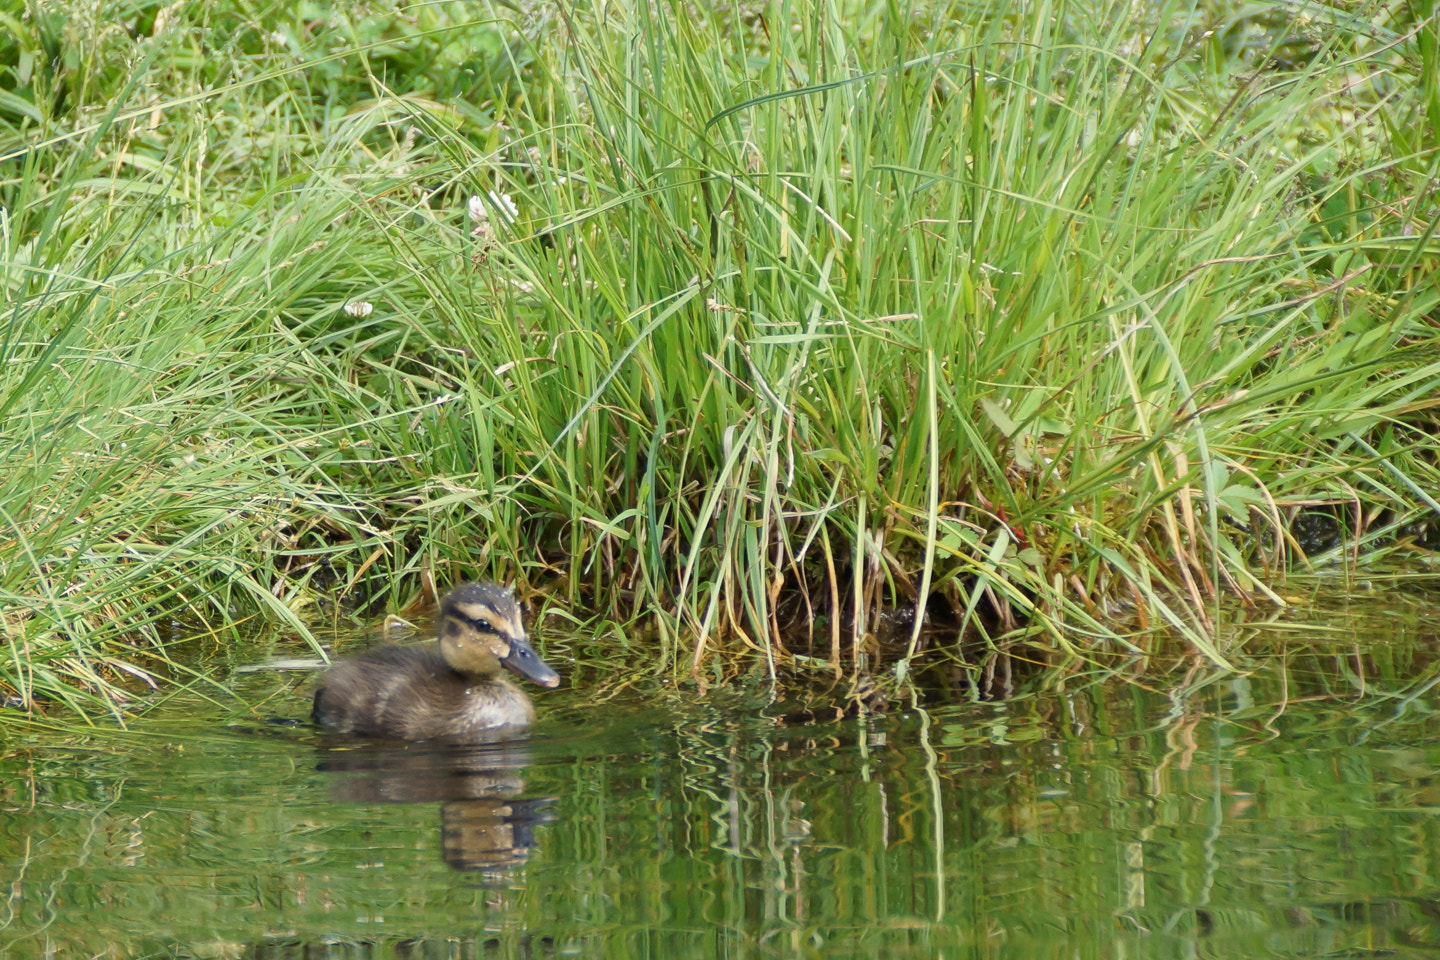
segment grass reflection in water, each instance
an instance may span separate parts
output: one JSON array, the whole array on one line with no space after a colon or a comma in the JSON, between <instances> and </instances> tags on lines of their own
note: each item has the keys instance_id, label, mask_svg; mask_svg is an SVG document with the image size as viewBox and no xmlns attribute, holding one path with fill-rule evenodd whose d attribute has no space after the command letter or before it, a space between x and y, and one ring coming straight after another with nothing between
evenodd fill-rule
<instances>
[{"instance_id":1,"label":"grass reflection in water","mask_svg":"<svg viewBox=\"0 0 1440 960\"><path fill-rule=\"evenodd\" d=\"M127 732L65 731L8 723L0 769L0 860L6 894L0 938L6 956L341 957L807 957L1315 955L1359 948L1407 951L1440 943L1439 731L1424 690L1435 670L1424 640L1369 649L1292 645L1247 675L1194 672L1166 695L1118 680L1040 673L1018 679L1016 697L1001 703L935 703L883 716L842 715L800 694L776 702L742 684L695 697L637 692L597 708L580 689L549 694L533 738L466 750L325 741L308 728L153 718ZM276 709L303 716L303 689Z\"/></svg>"}]
</instances>

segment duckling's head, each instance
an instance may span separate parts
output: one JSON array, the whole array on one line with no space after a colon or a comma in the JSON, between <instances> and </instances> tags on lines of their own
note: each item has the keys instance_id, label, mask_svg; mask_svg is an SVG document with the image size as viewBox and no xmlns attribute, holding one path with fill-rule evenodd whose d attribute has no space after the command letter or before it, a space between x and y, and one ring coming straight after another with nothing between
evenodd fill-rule
<instances>
[{"instance_id":1,"label":"duckling's head","mask_svg":"<svg viewBox=\"0 0 1440 960\"><path fill-rule=\"evenodd\" d=\"M557 687L560 677L539 656L529 642L523 624L521 611L510 590L491 583L468 583L455 588L441 600L438 628L440 650L450 667L460 673L493 677L499 673L502 666L545 687Z\"/></svg>"}]
</instances>

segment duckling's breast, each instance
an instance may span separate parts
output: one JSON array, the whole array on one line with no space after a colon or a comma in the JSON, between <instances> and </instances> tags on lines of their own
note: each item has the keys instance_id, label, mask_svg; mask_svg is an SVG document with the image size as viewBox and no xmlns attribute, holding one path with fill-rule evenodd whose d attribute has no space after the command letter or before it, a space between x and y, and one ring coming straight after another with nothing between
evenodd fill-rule
<instances>
[{"instance_id":1,"label":"duckling's breast","mask_svg":"<svg viewBox=\"0 0 1440 960\"><path fill-rule=\"evenodd\" d=\"M503 679L459 674L446 664L436 644L415 647L386 646L335 666L325 675L315 696L312 717L318 723L340 734L413 740L447 739L486 739L533 724L536 715L527 694Z\"/></svg>"}]
</instances>

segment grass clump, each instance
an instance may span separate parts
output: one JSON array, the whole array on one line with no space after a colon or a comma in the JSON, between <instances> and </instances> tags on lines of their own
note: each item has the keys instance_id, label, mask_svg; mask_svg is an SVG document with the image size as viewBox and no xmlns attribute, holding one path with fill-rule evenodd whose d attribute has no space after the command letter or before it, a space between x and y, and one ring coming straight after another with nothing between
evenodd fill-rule
<instances>
[{"instance_id":1,"label":"grass clump","mask_svg":"<svg viewBox=\"0 0 1440 960\"><path fill-rule=\"evenodd\" d=\"M1218 597L1277 604L1274 579L1304 556L1291 527L1318 509L1344 520L1348 546L1392 542L1434 506L1436 354L1435 22L1423 11L1375 6L1256 17L1238 9L1069 3L1001 6L776 3L719 10L620 4L513 11L452 2L414 12L345 5L251 10L229 34L205 29L231 7L217 0L135 22L110 56L31 17L0 56L17 92L3 102L6 314L0 381L0 437L12 468L0 483L7 663L0 680L28 704L38 694L117 708L123 680L164 654L171 617L199 612L221 625L258 610L293 623L316 593L405 597L422 571L516 579L574 616L654 626L643 666L686 673L754 652L772 669L791 661L795 618L810 626L804 652L837 670L874 668L879 610L940 594L969 629L1073 650L1129 642L1117 623L1167 623L1211 661L1228 662ZM80 51L42 84L30 45ZM918 627L893 650L903 677L920 639Z\"/></svg>"}]
</instances>

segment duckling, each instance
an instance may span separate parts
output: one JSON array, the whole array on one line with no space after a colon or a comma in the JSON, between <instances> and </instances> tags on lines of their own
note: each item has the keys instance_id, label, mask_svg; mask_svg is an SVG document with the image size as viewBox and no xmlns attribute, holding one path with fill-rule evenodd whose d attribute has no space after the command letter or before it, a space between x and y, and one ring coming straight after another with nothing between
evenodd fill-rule
<instances>
[{"instance_id":1,"label":"duckling","mask_svg":"<svg viewBox=\"0 0 1440 960\"><path fill-rule=\"evenodd\" d=\"M558 686L560 676L544 663L528 641L519 607L510 589L491 583L466 583L454 589L441 600L438 622L438 643L416 646L384 646L335 666L325 675L315 695L311 719L337 733L414 740L442 738L462 740L487 739L526 727L535 721L535 712L527 694L500 676L502 666L546 688Z\"/></svg>"}]
</instances>

